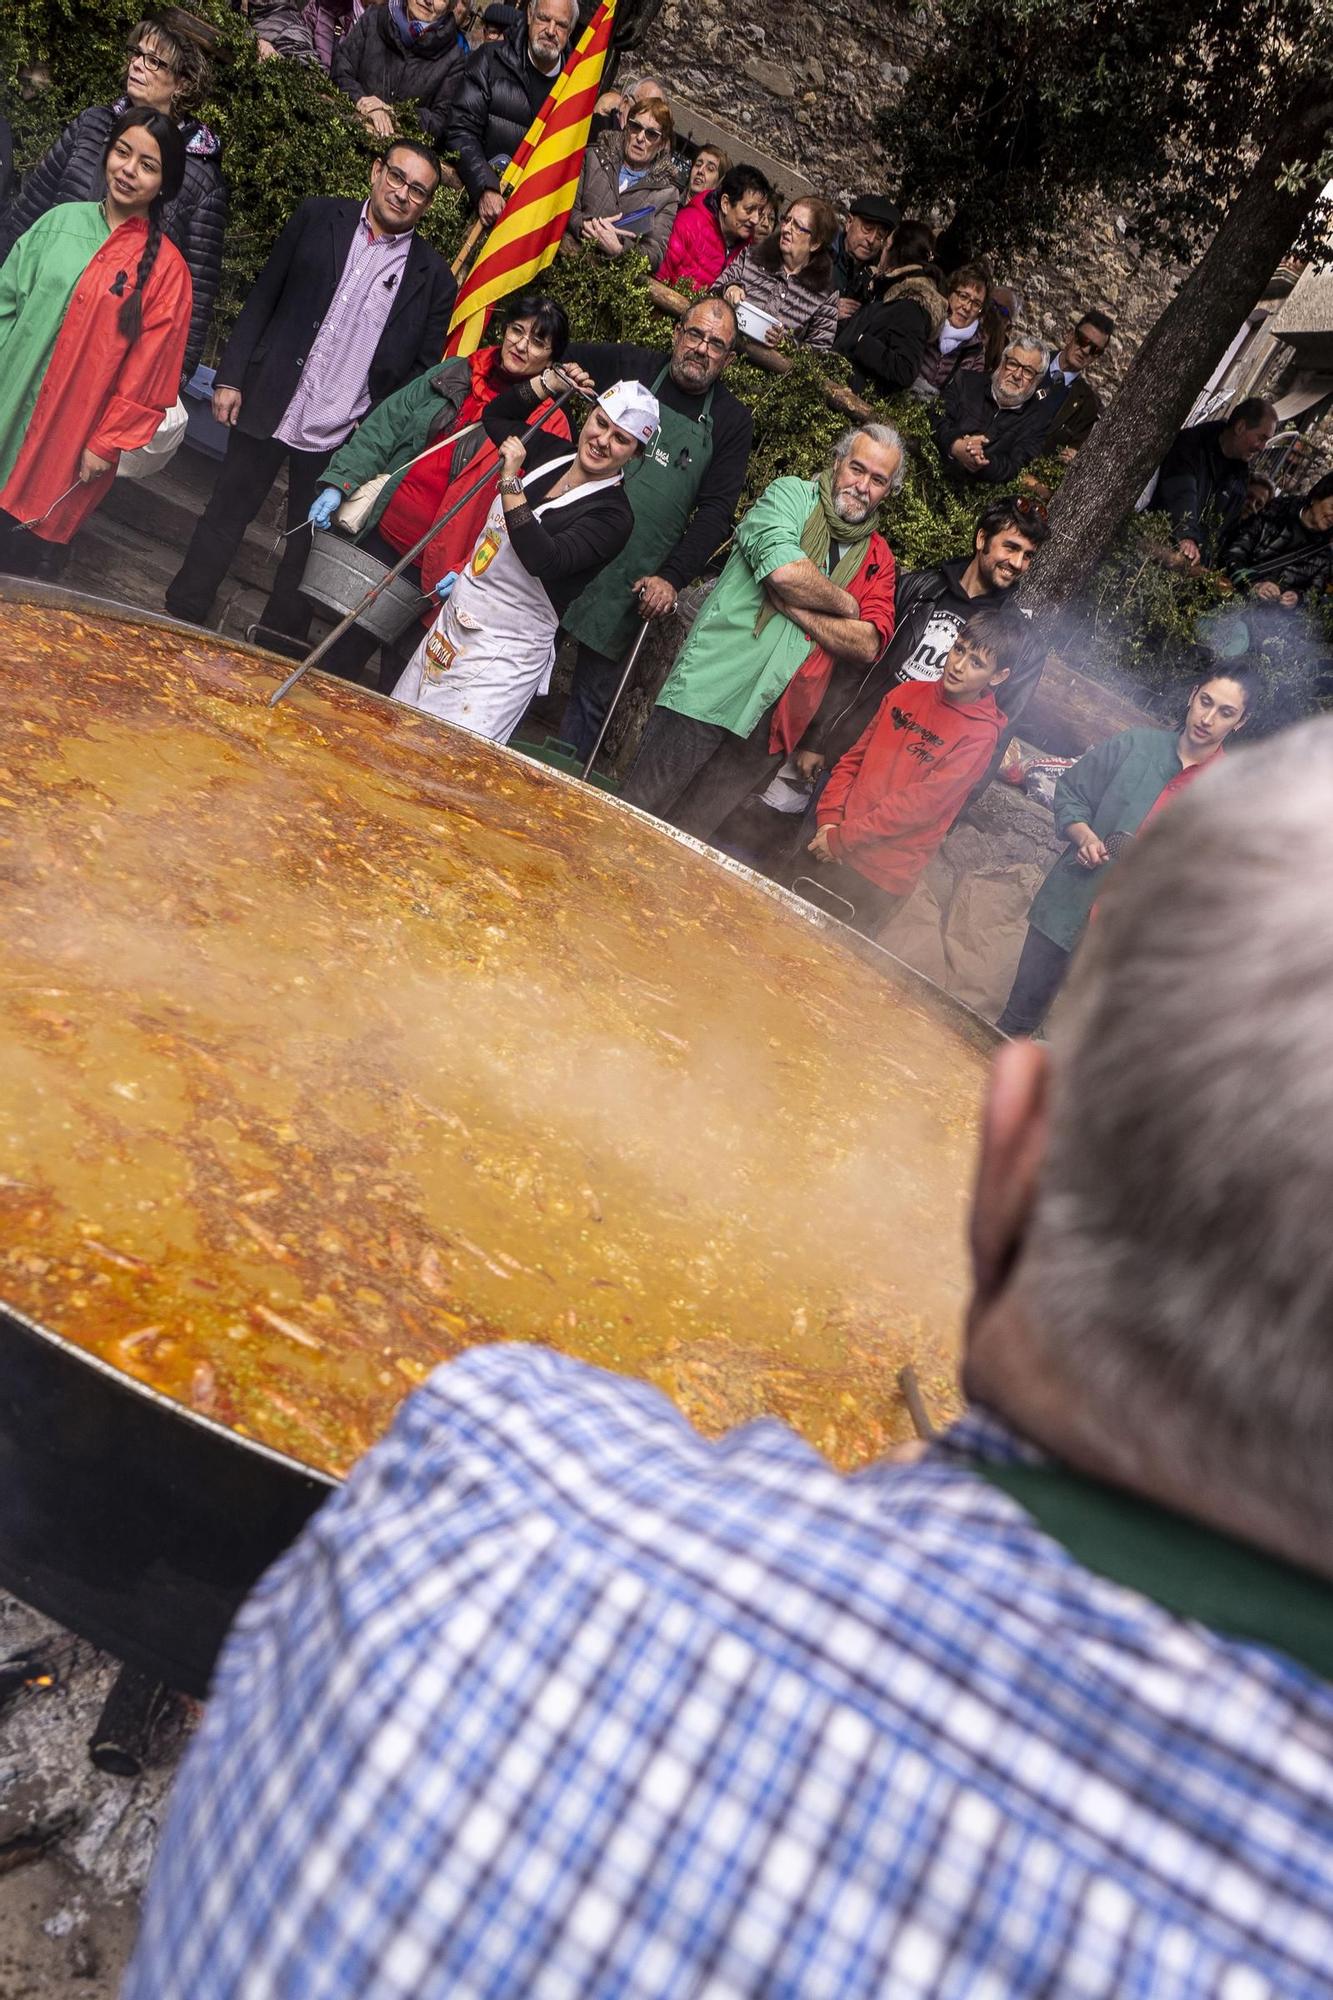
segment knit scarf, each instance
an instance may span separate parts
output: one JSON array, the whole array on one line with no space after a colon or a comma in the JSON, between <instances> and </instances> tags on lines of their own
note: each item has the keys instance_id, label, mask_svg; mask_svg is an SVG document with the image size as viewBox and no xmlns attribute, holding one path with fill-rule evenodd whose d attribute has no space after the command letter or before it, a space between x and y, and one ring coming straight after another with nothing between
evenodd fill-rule
<instances>
[{"instance_id":1,"label":"knit scarf","mask_svg":"<svg viewBox=\"0 0 1333 2000\"><path fill-rule=\"evenodd\" d=\"M978 319L961 328L955 327L946 319L938 338L939 347L942 354L947 355L971 339L977 332L979 325Z\"/></svg>"},{"instance_id":2,"label":"knit scarf","mask_svg":"<svg viewBox=\"0 0 1333 2000\"><path fill-rule=\"evenodd\" d=\"M800 539L801 552L821 571L825 570L833 541L847 544L845 551L831 573L831 581L845 589L857 574L864 557L864 546L878 528L878 509L873 509L862 523L845 521L837 512L833 502L832 471L827 468L819 477L817 502L805 524ZM758 638L777 609L766 594L755 627L754 636Z\"/></svg>"},{"instance_id":3,"label":"knit scarf","mask_svg":"<svg viewBox=\"0 0 1333 2000\"><path fill-rule=\"evenodd\" d=\"M434 22L416 22L409 17L406 10L405 0L387 0L391 20L405 47L415 42L435 24Z\"/></svg>"}]
</instances>

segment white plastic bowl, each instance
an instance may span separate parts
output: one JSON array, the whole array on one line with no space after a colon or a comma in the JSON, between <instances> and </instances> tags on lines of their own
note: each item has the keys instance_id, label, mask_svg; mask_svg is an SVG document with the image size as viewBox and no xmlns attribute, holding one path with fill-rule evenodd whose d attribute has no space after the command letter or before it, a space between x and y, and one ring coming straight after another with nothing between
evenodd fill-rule
<instances>
[{"instance_id":1,"label":"white plastic bowl","mask_svg":"<svg viewBox=\"0 0 1333 2000\"><path fill-rule=\"evenodd\" d=\"M770 328L781 328L781 322L776 316L744 301L737 309L737 314L740 331L749 338L763 342Z\"/></svg>"}]
</instances>

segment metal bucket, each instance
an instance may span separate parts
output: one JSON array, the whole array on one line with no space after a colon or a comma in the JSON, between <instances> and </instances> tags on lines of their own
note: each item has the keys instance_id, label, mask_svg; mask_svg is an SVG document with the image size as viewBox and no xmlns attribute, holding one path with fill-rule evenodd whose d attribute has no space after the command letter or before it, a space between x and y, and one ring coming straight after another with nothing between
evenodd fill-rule
<instances>
[{"instance_id":1,"label":"metal bucket","mask_svg":"<svg viewBox=\"0 0 1333 2000\"><path fill-rule=\"evenodd\" d=\"M354 611L369 588L387 576L389 566L337 533L316 528L302 578L301 592L343 617ZM403 575L358 616L357 625L380 642L393 643L423 612L423 594L418 585Z\"/></svg>"}]
</instances>

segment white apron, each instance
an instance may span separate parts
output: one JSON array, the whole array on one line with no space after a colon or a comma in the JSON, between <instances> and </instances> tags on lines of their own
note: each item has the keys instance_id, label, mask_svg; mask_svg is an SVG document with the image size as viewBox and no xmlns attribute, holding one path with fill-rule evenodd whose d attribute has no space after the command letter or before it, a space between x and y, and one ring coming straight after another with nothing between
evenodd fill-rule
<instances>
[{"instance_id":1,"label":"white apron","mask_svg":"<svg viewBox=\"0 0 1333 2000\"><path fill-rule=\"evenodd\" d=\"M395 698L492 740L506 742L534 696L549 689L559 621L542 584L527 572L512 547L504 520L503 499L498 492L470 561L393 691ZM584 495L589 487L581 485L532 509L537 519ZM558 473L575 460L572 452L523 476L524 487L536 477Z\"/></svg>"}]
</instances>

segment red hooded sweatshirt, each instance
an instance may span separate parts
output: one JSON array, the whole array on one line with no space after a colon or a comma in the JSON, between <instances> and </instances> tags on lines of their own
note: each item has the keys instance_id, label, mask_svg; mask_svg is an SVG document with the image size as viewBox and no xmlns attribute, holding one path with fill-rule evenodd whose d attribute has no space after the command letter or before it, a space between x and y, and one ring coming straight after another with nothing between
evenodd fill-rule
<instances>
[{"instance_id":1,"label":"red hooded sweatshirt","mask_svg":"<svg viewBox=\"0 0 1333 2000\"><path fill-rule=\"evenodd\" d=\"M829 843L832 855L892 895L910 892L995 750L1004 720L990 689L971 703L956 706L945 700L939 680L898 686L886 696L869 727L835 767L817 805L818 826L833 828Z\"/></svg>"}]
</instances>

